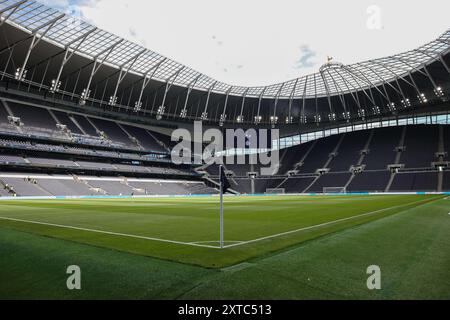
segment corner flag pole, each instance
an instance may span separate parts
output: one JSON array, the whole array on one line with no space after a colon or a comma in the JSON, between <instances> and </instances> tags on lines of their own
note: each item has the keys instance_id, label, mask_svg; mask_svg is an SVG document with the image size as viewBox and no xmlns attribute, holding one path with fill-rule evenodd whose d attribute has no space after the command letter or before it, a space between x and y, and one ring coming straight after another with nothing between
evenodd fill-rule
<instances>
[{"instance_id":1,"label":"corner flag pole","mask_svg":"<svg viewBox=\"0 0 450 320\"><path fill-rule=\"evenodd\" d=\"M224 177L222 177L223 172L223 168L224 167L220 166L220 248L223 249L224 247L224 222L223 203L223 184L222 182Z\"/></svg>"}]
</instances>

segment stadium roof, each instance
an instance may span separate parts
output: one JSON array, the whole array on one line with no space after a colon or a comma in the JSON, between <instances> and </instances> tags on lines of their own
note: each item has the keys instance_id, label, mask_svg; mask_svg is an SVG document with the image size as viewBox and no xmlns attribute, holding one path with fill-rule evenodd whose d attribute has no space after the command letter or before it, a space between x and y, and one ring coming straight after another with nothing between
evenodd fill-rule
<instances>
[{"instance_id":1,"label":"stadium roof","mask_svg":"<svg viewBox=\"0 0 450 320\"><path fill-rule=\"evenodd\" d=\"M285 82L268 86L252 87L234 86L221 82L132 42L67 15L35 1L0 0L1 25L6 22L32 35L36 35L55 45L69 49L87 58L99 60L114 67L127 70L139 76L188 88L236 96L284 99L336 96L371 88L400 79L413 85L407 78L412 72L420 72L427 76L426 66L439 60L449 70L443 59L444 55L450 51L450 28L437 39L418 48L400 54L353 64L345 65L331 61L323 66L319 72Z\"/></svg>"}]
</instances>

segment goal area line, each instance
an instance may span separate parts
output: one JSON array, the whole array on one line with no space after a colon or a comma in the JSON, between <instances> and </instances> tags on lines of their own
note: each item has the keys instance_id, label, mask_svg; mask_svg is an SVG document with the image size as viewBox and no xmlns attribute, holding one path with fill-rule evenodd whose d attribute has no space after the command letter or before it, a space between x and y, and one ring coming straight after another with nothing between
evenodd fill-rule
<instances>
[{"instance_id":1,"label":"goal area line","mask_svg":"<svg viewBox=\"0 0 450 320\"><path fill-rule=\"evenodd\" d=\"M145 240L172 244L204 248L213 249L221 249L219 245L219 240L205 241L194 241L186 242L159 238L116 232L80 227L29 220L0 216L0 220L31 224L47 226L95 233ZM404 207L416 204L423 203L423 204L437 201L443 199L437 199L435 200L421 200L413 202L381 209L374 211L364 213L349 217L326 222L319 224L288 231L275 234L250 240L239 241L233 240L225 240L225 243L232 243L224 246L225 249L237 247L285 236L297 233L303 231L311 230L346 221L352 220L390 210ZM210 244L214 244L217 243L217 246Z\"/></svg>"}]
</instances>

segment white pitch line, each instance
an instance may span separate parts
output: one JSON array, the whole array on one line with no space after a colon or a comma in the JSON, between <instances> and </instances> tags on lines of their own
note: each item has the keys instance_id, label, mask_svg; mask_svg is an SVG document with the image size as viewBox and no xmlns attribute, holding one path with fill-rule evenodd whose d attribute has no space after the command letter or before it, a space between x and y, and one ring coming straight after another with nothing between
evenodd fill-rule
<instances>
[{"instance_id":1,"label":"white pitch line","mask_svg":"<svg viewBox=\"0 0 450 320\"><path fill-rule=\"evenodd\" d=\"M277 234L259 238L247 241L243 241L240 243L233 244L225 246L224 248L230 248L244 245L271 239L303 231L314 229L341 222L351 220L362 217L385 211L392 209L403 207L422 202L426 202L423 200L414 202L386 208L366 213L346 218L344 218L324 223L294 230ZM433 202L432 200L428 202ZM439 200L441 199L436 199Z\"/></svg>"},{"instance_id":2,"label":"white pitch line","mask_svg":"<svg viewBox=\"0 0 450 320\"><path fill-rule=\"evenodd\" d=\"M42 222L27 220L18 219L6 217L0 217L1 220L5 220L9 221L18 222L56 227L77 230L91 232L111 235L125 237L154 241L174 244L190 246L201 247L207 248L220 249L219 247L199 244L195 243L190 243L178 241L156 238L148 237L128 234L106 231L98 230L86 228L55 224Z\"/></svg>"}]
</instances>

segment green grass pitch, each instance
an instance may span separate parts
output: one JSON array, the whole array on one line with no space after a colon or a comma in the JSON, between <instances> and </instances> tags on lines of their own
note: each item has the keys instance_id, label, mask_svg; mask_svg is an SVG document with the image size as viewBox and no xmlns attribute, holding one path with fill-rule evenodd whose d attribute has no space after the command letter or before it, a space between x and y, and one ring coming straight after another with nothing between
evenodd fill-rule
<instances>
[{"instance_id":1,"label":"green grass pitch","mask_svg":"<svg viewBox=\"0 0 450 320\"><path fill-rule=\"evenodd\" d=\"M395 298L450 298L450 199L436 195L390 195L362 196L305 196L227 197L225 201L225 249L218 249L219 229L219 206L217 197L134 199L23 200L0 201L0 298L101 298L174 299L178 298L287 299L367 298L372 299ZM83 290L78 292L68 291L65 287L65 266L79 264L83 271ZM381 266L383 274L383 291L369 291L366 286L366 267L375 264Z\"/></svg>"}]
</instances>

